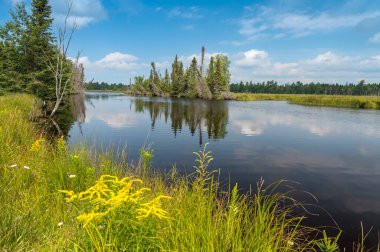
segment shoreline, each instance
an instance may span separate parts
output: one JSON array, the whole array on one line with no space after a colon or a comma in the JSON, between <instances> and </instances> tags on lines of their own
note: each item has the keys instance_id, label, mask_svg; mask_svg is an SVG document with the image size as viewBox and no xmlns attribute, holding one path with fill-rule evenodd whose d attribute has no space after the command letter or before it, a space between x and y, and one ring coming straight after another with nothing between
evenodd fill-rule
<instances>
[{"instance_id":1,"label":"shoreline","mask_svg":"<svg viewBox=\"0 0 380 252\"><path fill-rule=\"evenodd\" d=\"M292 104L303 105L307 106L330 107L342 108L363 109L367 109L380 110L380 96L368 96L326 95L302 94L276 94L242 93L231 93L231 99L226 99L224 100L245 101L286 101ZM84 92L95 92L104 93L108 92L117 93L122 93L131 96L137 96L132 94L125 91L117 91L95 90L87 90ZM142 96L145 97L153 97L151 96ZM186 98L188 99L193 99L195 98ZM185 98L187 97L179 97L181 98Z\"/></svg>"}]
</instances>

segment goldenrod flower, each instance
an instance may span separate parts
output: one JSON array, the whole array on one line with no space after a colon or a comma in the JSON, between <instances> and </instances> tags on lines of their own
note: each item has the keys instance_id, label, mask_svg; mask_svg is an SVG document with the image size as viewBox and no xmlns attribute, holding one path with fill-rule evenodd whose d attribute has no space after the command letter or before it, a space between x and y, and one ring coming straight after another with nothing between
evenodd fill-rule
<instances>
[{"instance_id":1,"label":"goldenrod flower","mask_svg":"<svg viewBox=\"0 0 380 252\"><path fill-rule=\"evenodd\" d=\"M85 228L90 222L95 221L107 216L110 213L127 206L129 213L133 214L138 219L143 219L149 216L155 216L161 219L167 218L167 212L162 208L161 199L170 199L171 197L163 195L158 196L152 200L148 200L144 197L146 192L150 191L150 189L145 187L138 188L138 185L142 185L143 181L139 179L134 179L131 177L126 177L119 180L116 176L106 175L102 175L99 179L93 186L82 192L76 194L75 192L66 190L60 190L59 192L66 194L66 201L71 202L76 201L84 203L85 209L90 209L90 212L80 214L77 218L83 225Z\"/></svg>"},{"instance_id":2,"label":"goldenrod flower","mask_svg":"<svg viewBox=\"0 0 380 252\"><path fill-rule=\"evenodd\" d=\"M45 141L44 138L40 138L36 140L32 145L29 151L32 152L38 152L42 147L43 142Z\"/></svg>"},{"instance_id":3,"label":"goldenrod flower","mask_svg":"<svg viewBox=\"0 0 380 252\"><path fill-rule=\"evenodd\" d=\"M138 209L137 210L138 214L140 214L136 217L139 219L147 218L151 215L153 215L161 219L163 218L167 218L167 211L163 210L162 207L161 203L161 199L171 199L171 197L163 195L161 195L148 202L141 205L143 207Z\"/></svg>"},{"instance_id":4,"label":"goldenrod flower","mask_svg":"<svg viewBox=\"0 0 380 252\"><path fill-rule=\"evenodd\" d=\"M74 191L63 190L59 190L59 192L66 194L67 198L66 196L66 201L69 202L71 202L75 200L75 198L76 200L78 196L76 195Z\"/></svg>"},{"instance_id":5,"label":"goldenrod flower","mask_svg":"<svg viewBox=\"0 0 380 252\"><path fill-rule=\"evenodd\" d=\"M78 219L81 223L82 222L84 228L92 221L95 219L101 218L107 214L107 212L92 212L88 213L82 214L78 216L77 217L77 221Z\"/></svg>"}]
</instances>

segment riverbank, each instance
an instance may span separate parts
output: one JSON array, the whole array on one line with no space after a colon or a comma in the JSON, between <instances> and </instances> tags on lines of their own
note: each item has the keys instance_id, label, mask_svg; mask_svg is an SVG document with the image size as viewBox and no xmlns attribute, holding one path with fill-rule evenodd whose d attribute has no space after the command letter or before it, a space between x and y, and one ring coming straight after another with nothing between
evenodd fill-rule
<instances>
[{"instance_id":1,"label":"riverbank","mask_svg":"<svg viewBox=\"0 0 380 252\"><path fill-rule=\"evenodd\" d=\"M249 101L264 101L268 100L273 101L288 101L289 103L301 105L312 106L338 107L343 108L368 109L380 109L380 96L350 96L328 95L317 95L295 94L270 94L236 93L231 93L226 100ZM86 90L86 92L108 92L123 93L127 95L136 96L130 92L124 91L93 90Z\"/></svg>"},{"instance_id":2,"label":"riverbank","mask_svg":"<svg viewBox=\"0 0 380 252\"><path fill-rule=\"evenodd\" d=\"M263 94L241 93L234 93L235 99L239 101L262 101L267 100L284 101L288 101L289 103L302 105L315 106L340 107L344 108L371 109L380 109L380 96L345 96L323 95L312 95L290 94Z\"/></svg>"},{"instance_id":3,"label":"riverbank","mask_svg":"<svg viewBox=\"0 0 380 252\"><path fill-rule=\"evenodd\" d=\"M306 239L310 233L316 233L315 229L302 226L302 216L295 216L292 211L300 207L296 202L286 207L281 206L289 195L277 194L265 194L269 189L259 181L255 195L239 195L237 186L229 192L221 192L211 173L211 167L207 167L212 158L206 150L199 152L196 175L187 177L179 176L174 169L169 174L161 174L153 171L149 163L154 154L151 150L142 149L140 162L133 164L125 160L125 153L119 151L120 162L116 162L111 150L105 153L95 154L84 145L68 150L63 139L52 142L47 141L30 120L34 101L32 96L24 95L7 95L0 98L0 162L1 166L0 175L2 193L0 195L0 247L6 251L55 250L62 251L73 250L88 251L94 249L100 251L134 250L205 251L296 251L317 249L319 240Z\"/></svg>"}]
</instances>

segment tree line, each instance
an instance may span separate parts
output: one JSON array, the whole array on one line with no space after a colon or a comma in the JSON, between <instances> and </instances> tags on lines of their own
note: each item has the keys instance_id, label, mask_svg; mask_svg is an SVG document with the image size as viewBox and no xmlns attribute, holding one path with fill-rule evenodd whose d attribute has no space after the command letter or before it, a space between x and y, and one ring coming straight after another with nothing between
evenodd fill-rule
<instances>
[{"instance_id":1,"label":"tree line","mask_svg":"<svg viewBox=\"0 0 380 252\"><path fill-rule=\"evenodd\" d=\"M158 71L154 62L151 63L150 77L146 78L143 76L136 76L130 92L135 95L170 97L185 97L192 98L219 99L228 98L229 94L229 85L230 79L229 66L230 62L227 56L221 54L211 57L206 73L204 75L204 63L205 49L202 47L201 63L199 65L195 56L192 61L189 67L185 68L183 62L175 55L170 74L167 68L163 75Z\"/></svg>"},{"instance_id":2,"label":"tree line","mask_svg":"<svg viewBox=\"0 0 380 252\"><path fill-rule=\"evenodd\" d=\"M283 85L279 85L276 81L259 82L257 83L249 82L243 83L243 82L231 84L230 89L231 92L240 93L261 93L284 94L309 94L332 95L353 95L366 96L364 95L379 96L380 94L380 83L366 83L363 79L357 84L350 83L344 84L340 84L310 83L303 83L299 81L294 83L287 83Z\"/></svg>"},{"instance_id":3,"label":"tree line","mask_svg":"<svg viewBox=\"0 0 380 252\"><path fill-rule=\"evenodd\" d=\"M86 90L91 90L108 91L126 91L130 89L130 86L122 83L118 83L94 82L87 82L89 83L85 83L84 86Z\"/></svg>"},{"instance_id":4,"label":"tree line","mask_svg":"<svg viewBox=\"0 0 380 252\"><path fill-rule=\"evenodd\" d=\"M84 73L83 65L66 57L67 47L69 46L69 42L65 45L65 39L71 40L71 34L69 38L65 38L66 24L64 31L61 30L57 39L52 31L53 18L51 16L51 7L48 0L32 0L30 13L28 13L25 2L18 1L14 9L10 11L10 20L0 27L0 93L9 92L22 92L31 93L51 103L54 107L54 100L60 98L66 93L74 93L83 91Z\"/></svg>"}]
</instances>

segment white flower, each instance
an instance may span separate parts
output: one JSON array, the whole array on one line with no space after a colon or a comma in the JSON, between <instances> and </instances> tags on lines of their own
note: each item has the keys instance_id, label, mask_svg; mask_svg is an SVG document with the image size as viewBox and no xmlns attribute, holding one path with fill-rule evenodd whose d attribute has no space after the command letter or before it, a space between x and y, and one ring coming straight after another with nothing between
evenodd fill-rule
<instances>
[{"instance_id":1,"label":"white flower","mask_svg":"<svg viewBox=\"0 0 380 252\"><path fill-rule=\"evenodd\" d=\"M13 168L17 167L17 164L15 164L11 165L8 167Z\"/></svg>"},{"instance_id":2,"label":"white flower","mask_svg":"<svg viewBox=\"0 0 380 252\"><path fill-rule=\"evenodd\" d=\"M59 222L58 225L58 227L61 227L63 224L63 222Z\"/></svg>"},{"instance_id":3,"label":"white flower","mask_svg":"<svg viewBox=\"0 0 380 252\"><path fill-rule=\"evenodd\" d=\"M31 168L28 166L24 165L24 169L30 170L29 169Z\"/></svg>"},{"instance_id":4,"label":"white flower","mask_svg":"<svg viewBox=\"0 0 380 252\"><path fill-rule=\"evenodd\" d=\"M68 177L71 178L75 178L77 176L73 174L68 174Z\"/></svg>"}]
</instances>

